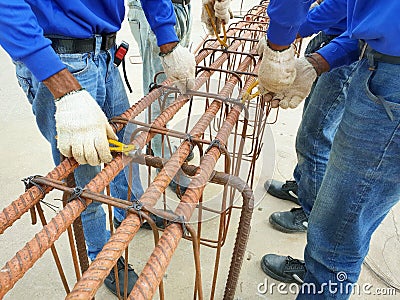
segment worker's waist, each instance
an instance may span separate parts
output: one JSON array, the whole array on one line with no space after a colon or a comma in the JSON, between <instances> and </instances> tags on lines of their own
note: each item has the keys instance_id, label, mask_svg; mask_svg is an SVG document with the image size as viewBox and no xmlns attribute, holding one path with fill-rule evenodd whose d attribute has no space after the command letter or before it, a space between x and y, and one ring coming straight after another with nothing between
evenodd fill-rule
<instances>
[{"instance_id":1,"label":"worker's waist","mask_svg":"<svg viewBox=\"0 0 400 300\"><path fill-rule=\"evenodd\" d=\"M58 36L46 35L52 42L52 46L56 53L61 54L65 54L82 53L91 52L95 51L96 47L96 37L87 38L83 39ZM108 50L114 46L116 41L116 33L101 34L101 45L100 50Z\"/></svg>"},{"instance_id":2,"label":"worker's waist","mask_svg":"<svg viewBox=\"0 0 400 300\"><path fill-rule=\"evenodd\" d=\"M190 3L190 0L172 0L172 3L184 5L186 5Z\"/></svg>"},{"instance_id":3,"label":"worker's waist","mask_svg":"<svg viewBox=\"0 0 400 300\"><path fill-rule=\"evenodd\" d=\"M392 64L400 64L400 56L393 56L385 54L382 53L375 50L364 41L360 39L359 43L360 53L360 59L364 58L373 57L374 61L378 62L382 62Z\"/></svg>"}]
</instances>

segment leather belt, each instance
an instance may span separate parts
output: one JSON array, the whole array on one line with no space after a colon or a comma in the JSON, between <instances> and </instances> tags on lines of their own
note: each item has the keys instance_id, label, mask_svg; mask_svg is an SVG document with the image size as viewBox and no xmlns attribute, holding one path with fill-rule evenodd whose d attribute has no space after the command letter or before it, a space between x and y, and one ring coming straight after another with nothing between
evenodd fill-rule
<instances>
[{"instance_id":1,"label":"leather belt","mask_svg":"<svg viewBox=\"0 0 400 300\"><path fill-rule=\"evenodd\" d=\"M365 57L372 56L374 60L375 61L387 63L392 64L400 64L400 56L393 56L384 54L379 52L370 47L365 41L361 40L359 42L359 47L361 52L360 56L360 60L361 59Z\"/></svg>"},{"instance_id":2,"label":"leather belt","mask_svg":"<svg viewBox=\"0 0 400 300\"><path fill-rule=\"evenodd\" d=\"M91 52L95 51L96 43L96 39L95 37L83 39L71 38L60 36L45 36L52 41L52 46L56 53L61 54L65 54L84 53ZM108 50L114 46L116 41L116 33L111 33L107 34L102 34L102 39L101 50Z\"/></svg>"},{"instance_id":3,"label":"leather belt","mask_svg":"<svg viewBox=\"0 0 400 300\"><path fill-rule=\"evenodd\" d=\"M172 0L172 3L184 5L186 5L190 3L190 0Z\"/></svg>"}]
</instances>

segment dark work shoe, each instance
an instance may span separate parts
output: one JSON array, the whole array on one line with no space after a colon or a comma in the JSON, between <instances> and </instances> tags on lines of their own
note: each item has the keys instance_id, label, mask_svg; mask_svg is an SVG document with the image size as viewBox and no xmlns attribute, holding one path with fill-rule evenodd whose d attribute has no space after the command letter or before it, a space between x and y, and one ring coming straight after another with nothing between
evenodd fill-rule
<instances>
[{"instance_id":1,"label":"dark work shoe","mask_svg":"<svg viewBox=\"0 0 400 300\"><path fill-rule=\"evenodd\" d=\"M298 205L300 205L299 201L298 200L298 186L296 182L294 181L286 181L286 183L280 182L282 181L272 180L267 180L264 184L265 189L266 189L269 194L280 199L292 201Z\"/></svg>"},{"instance_id":2,"label":"dark work shoe","mask_svg":"<svg viewBox=\"0 0 400 300\"><path fill-rule=\"evenodd\" d=\"M289 211L279 212L272 213L270 216L269 221L274 228L282 232L289 233L302 232L306 232L308 227L308 219L304 212L302 208L293 208Z\"/></svg>"},{"instance_id":3,"label":"dark work shoe","mask_svg":"<svg viewBox=\"0 0 400 300\"><path fill-rule=\"evenodd\" d=\"M269 276L279 281L287 283L296 283L300 284L303 283L306 271L304 261L293 258L289 256L283 256L272 254L268 254L262 257L261 263L261 267L264 272Z\"/></svg>"},{"instance_id":4,"label":"dark work shoe","mask_svg":"<svg viewBox=\"0 0 400 300\"><path fill-rule=\"evenodd\" d=\"M150 213L150 216L153 220L158 228L165 229L164 220L164 219L156 215ZM151 230L152 229L149 223L145 221L146 222L143 222L140 228ZM120 225L122 221L118 221L114 216L113 220L113 224L115 229L117 229Z\"/></svg>"},{"instance_id":5,"label":"dark work shoe","mask_svg":"<svg viewBox=\"0 0 400 300\"><path fill-rule=\"evenodd\" d=\"M117 262L119 284L120 294L123 298L124 292L124 283L125 261L123 257L120 257ZM105 279L104 283L107 288L115 295L118 296L117 292L116 277L115 279L114 266L111 271L107 277ZM138 276L132 267L128 263L128 276L127 295L129 295L138 279Z\"/></svg>"}]
</instances>

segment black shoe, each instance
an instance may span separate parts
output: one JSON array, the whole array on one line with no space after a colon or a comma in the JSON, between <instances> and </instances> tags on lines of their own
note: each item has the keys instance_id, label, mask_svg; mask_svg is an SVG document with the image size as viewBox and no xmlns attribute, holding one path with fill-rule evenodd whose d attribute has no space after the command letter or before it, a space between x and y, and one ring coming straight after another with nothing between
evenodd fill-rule
<instances>
[{"instance_id":1,"label":"black shoe","mask_svg":"<svg viewBox=\"0 0 400 300\"><path fill-rule=\"evenodd\" d=\"M150 213L150 216L153 220L158 228L163 229L165 229L164 219L163 218L156 215ZM140 228L151 230L153 230L152 229L149 223L147 222L143 222ZM118 221L114 216L113 220L113 224L115 229L117 229L120 225L122 221Z\"/></svg>"},{"instance_id":2,"label":"black shoe","mask_svg":"<svg viewBox=\"0 0 400 300\"><path fill-rule=\"evenodd\" d=\"M302 208L293 208L289 211L279 212L272 213L270 216L269 221L273 227L282 232L289 233L302 232L306 232L308 227L308 219L304 212Z\"/></svg>"},{"instance_id":3,"label":"black shoe","mask_svg":"<svg viewBox=\"0 0 400 300\"><path fill-rule=\"evenodd\" d=\"M286 181L286 183L281 182L276 180L267 180L264 184L265 189L266 189L269 194L280 199L292 201L298 205L300 205L297 194L298 194L298 186L296 182L294 181Z\"/></svg>"},{"instance_id":4,"label":"black shoe","mask_svg":"<svg viewBox=\"0 0 400 300\"><path fill-rule=\"evenodd\" d=\"M123 298L124 292L124 285L125 261L123 257L120 257L117 262L119 284L120 294ZM118 296L117 292L117 288L114 270L114 266L109 274L105 279L104 283L107 288L115 295ZM127 295L129 295L138 279L138 276L132 267L128 263L128 276Z\"/></svg>"},{"instance_id":5,"label":"black shoe","mask_svg":"<svg viewBox=\"0 0 400 300\"><path fill-rule=\"evenodd\" d=\"M262 257L261 263L261 267L264 272L269 276L279 281L289 283L296 283L300 284L303 283L306 271L304 261L293 258L289 256L281 256L273 254L268 254Z\"/></svg>"}]
</instances>

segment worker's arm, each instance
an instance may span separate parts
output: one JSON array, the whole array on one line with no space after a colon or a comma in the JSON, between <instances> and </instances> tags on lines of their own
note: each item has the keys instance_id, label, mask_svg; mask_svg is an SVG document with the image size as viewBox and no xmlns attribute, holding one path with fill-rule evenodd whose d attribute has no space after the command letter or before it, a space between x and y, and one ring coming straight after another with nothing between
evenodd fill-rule
<instances>
[{"instance_id":1,"label":"worker's arm","mask_svg":"<svg viewBox=\"0 0 400 300\"><path fill-rule=\"evenodd\" d=\"M0 44L13 59L24 63L37 79L43 82L55 98L56 111L55 116L57 135L57 147L65 157L74 157L79 163L84 164L98 165L102 162L109 162L112 158L109 148L107 138L117 139L107 119L97 103L87 91L81 89L81 85L66 68L51 46L51 42L43 36L43 31L29 5L23 0L8 1L0 0Z\"/></svg>"},{"instance_id":2,"label":"worker's arm","mask_svg":"<svg viewBox=\"0 0 400 300\"><path fill-rule=\"evenodd\" d=\"M336 27L338 31L337 34L341 34L346 30L347 10L347 0L326 0L308 12L306 20L299 28L298 32L301 37L306 37L311 35L317 33L322 30L327 30L332 27Z\"/></svg>"},{"instance_id":3,"label":"worker's arm","mask_svg":"<svg viewBox=\"0 0 400 300\"><path fill-rule=\"evenodd\" d=\"M173 7L171 0L141 0L142 7L147 20L157 39L157 44L159 47L165 44L176 42L180 41L179 40L174 27L176 23L176 19Z\"/></svg>"},{"instance_id":4,"label":"worker's arm","mask_svg":"<svg viewBox=\"0 0 400 300\"><path fill-rule=\"evenodd\" d=\"M358 59L359 53L358 44L358 40L354 39L351 39L347 31L341 35L333 40L327 45L317 51L317 55L318 54L323 57L328 64L331 69L344 65L348 65Z\"/></svg>"},{"instance_id":5,"label":"worker's arm","mask_svg":"<svg viewBox=\"0 0 400 300\"><path fill-rule=\"evenodd\" d=\"M186 93L186 89L192 89L194 85L195 71L195 59L193 54L186 48L181 46L174 27L176 20L172 2L169 0L141 0L143 10L148 21L157 39L157 43L160 48L160 53L161 59L166 76L174 81L174 85L177 86L182 93Z\"/></svg>"},{"instance_id":6,"label":"worker's arm","mask_svg":"<svg viewBox=\"0 0 400 300\"><path fill-rule=\"evenodd\" d=\"M269 27L267 33L270 49L280 51L289 48L289 46L295 39L300 26L306 19L306 17L313 0L271 0L268 6L267 11L270 21Z\"/></svg>"},{"instance_id":7,"label":"worker's arm","mask_svg":"<svg viewBox=\"0 0 400 300\"><path fill-rule=\"evenodd\" d=\"M25 1L21 0L10 1L6 0L0 0L0 44L10 56L15 61L23 62L39 81L46 79L65 68L65 66L51 47L51 41L43 36L43 30L38 24L37 20L31 8Z\"/></svg>"}]
</instances>

